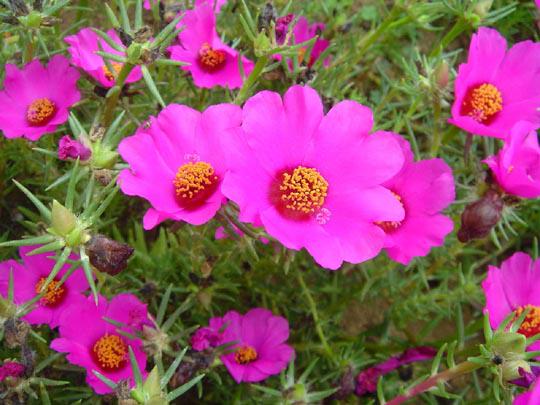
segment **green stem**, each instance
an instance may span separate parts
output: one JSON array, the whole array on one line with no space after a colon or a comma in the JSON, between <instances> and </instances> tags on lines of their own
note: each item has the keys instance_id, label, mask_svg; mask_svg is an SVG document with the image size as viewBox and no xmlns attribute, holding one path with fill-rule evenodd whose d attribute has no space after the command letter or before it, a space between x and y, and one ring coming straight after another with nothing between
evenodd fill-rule
<instances>
[{"instance_id":1,"label":"green stem","mask_svg":"<svg viewBox=\"0 0 540 405\"><path fill-rule=\"evenodd\" d=\"M249 96L256 82L266 66L268 60L268 56L261 56L257 61L253 70L244 83L237 96L235 100L235 104L241 105Z\"/></svg>"},{"instance_id":2,"label":"green stem","mask_svg":"<svg viewBox=\"0 0 540 405\"><path fill-rule=\"evenodd\" d=\"M105 128L109 127L113 120L114 114L115 109L118 102L125 82L130 72L134 69L135 65L128 62L123 65L123 66L119 73L114 86L109 90L106 97L105 106L102 117L102 124Z\"/></svg>"},{"instance_id":3,"label":"green stem","mask_svg":"<svg viewBox=\"0 0 540 405\"><path fill-rule=\"evenodd\" d=\"M440 42L436 43L435 47L432 50L429 56L433 58L439 56L442 51L456 38L465 30L469 28L470 26L469 22L463 17L460 17L456 22L450 31L447 32Z\"/></svg>"},{"instance_id":4,"label":"green stem","mask_svg":"<svg viewBox=\"0 0 540 405\"><path fill-rule=\"evenodd\" d=\"M433 136L431 145L430 154L432 157L436 157L440 148L442 139L442 134L439 123L441 115L441 105L440 100L438 95L434 95L433 106L434 113L433 124Z\"/></svg>"},{"instance_id":5,"label":"green stem","mask_svg":"<svg viewBox=\"0 0 540 405\"><path fill-rule=\"evenodd\" d=\"M375 31L373 31L361 40L359 44L359 50L357 53L357 59L360 59L369 48L386 32L393 23L395 18L399 14L399 8L395 3L390 12L381 24L377 28Z\"/></svg>"},{"instance_id":6,"label":"green stem","mask_svg":"<svg viewBox=\"0 0 540 405\"><path fill-rule=\"evenodd\" d=\"M471 372L482 367L481 364L466 361L459 364L454 367L434 375L413 387L406 393L396 397L387 403L387 405L398 405L415 397L442 383L444 383L452 379Z\"/></svg>"},{"instance_id":7,"label":"green stem","mask_svg":"<svg viewBox=\"0 0 540 405\"><path fill-rule=\"evenodd\" d=\"M332 350L328 343L321 326L319 316L314 299L309 289L306 284L301 271L298 267L297 269L297 278L300 285L303 293L306 297L307 301L313 320L315 324L316 331L318 335L322 345L325 351L330 359L334 360L334 355Z\"/></svg>"}]
</instances>

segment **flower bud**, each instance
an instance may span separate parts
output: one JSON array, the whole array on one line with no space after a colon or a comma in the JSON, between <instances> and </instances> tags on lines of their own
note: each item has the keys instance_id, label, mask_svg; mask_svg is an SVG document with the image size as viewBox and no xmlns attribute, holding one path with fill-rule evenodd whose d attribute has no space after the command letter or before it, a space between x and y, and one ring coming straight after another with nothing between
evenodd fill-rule
<instances>
[{"instance_id":1,"label":"flower bud","mask_svg":"<svg viewBox=\"0 0 540 405\"><path fill-rule=\"evenodd\" d=\"M258 19L258 28L259 32L263 31L270 32L271 23L276 21L277 17L277 12L275 8L272 3L266 3Z\"/></svg>"},{"instance_id":2,"label":"flower bud","mask_svg":"<svg viewBox=\"0 0 540 405\"><path fill-rule=\"evenodd\" d=\"M493 190L488 190L486 194L480 199L466 206L461 216L461 227L457 234L458 238L463 244L473 239L477 239L485 237L498 222L501 217L504 204L499 194Z\"/></svg>"},{"instance_id":3,"label":"flower bud","mask_svg":"<svg viewBox=\"0 0 540 405\"><path fill-rule=\"evenodd\" d=\"M21 16L26 15L30 12L27 6L24 1L25 0L9 0L8 4L11 11L15 16Z\"/></svg>"},{"instance_id":4,"label":"flower bud","mask_svg":"<svg viewBox=\"0 0 540 405\"><path fill-rule=\"evenodd\" d=\"M449 66L446 60L443 60L437 67L434 72L435 80L437 85L440 89L444 89L447 87L449 80Z\"/></svg>"},{"instance_id":5,"label":"flower bud","mask_svg":"<svg viewBox=\"0 0 540 405\"><path fill-rule=\"evenodd\" d=\"M57 201L57 200L53 200L52 208L51 221L52 229L56 234L60 236L65 237L74 230L77 225L77 217L69 210Z\"/></svg>"},{"instance_id":6,"label":"flower bud","mask_svg":"<svg viewBox=\"0 0 540 405\"><path fill-rule=\"evenodd\" d=\"M493 0L481 0L476 3L476 4L474 8L474 12L481 18L484 18L489 12L492 6L493 2Z\"/></svg>"},{"instance_id":7,"label":"flower bud","mask_svg":"<svg viewBox=\"0 0 540 405\"><path fill-rule=\"evenodd\" d=\"M124 243L121 243L108 238L106 236L97 234L91 237L91 238L86 245L86 250L88 254L91 265L98 270L113 276L123 271L127 266L127 262L135 250L130 246Z\"/></svg>"},{"instance_id":8,"label":"flower bud","mask_svg":"<svg viewBox=\"0 0 540 405\"><path fill-rule=\"evenodd\" d=\"M20 363L13 361L5 361L0 367L0 382L4 381L7 378L18 378L24 375L25 369L24 365Z\"/></svg>"},{"instance_id":9,"label":"flower bud","mask_svg":"<svg viewBox=\"0 0 540 405\"><path fill-rule=\"evenodd\" d=\"M119 154L115 152L102 146L100 142L93 143L92 152L92 160L94 167L98 168L109 169L113 167L116 162Z\"/></svg>"},{"instance_id":10,"label":"flower bud","mask_svg":"<svg viewBox=\"0 0 540 405\"><path fill-rule=\"evenodd\" d=\"M523 372L531 373L531 368L525 358L526 349L527 345L526 341L527 339L525 335L519 333L511 332L497 331L493 336L491 345L494 356L498 356L500 359L500 367L502 372L502 376L505 381L510 381L520 378Z\"/></svg>"},{"instance_id":11,"label":"flower bud","mask_svg":"<svg viewBox=\"0 0 540 405\"><path fill-rule=\"evenodd\" d=\"M71 139L67 134L60 139L58 147L58 158L61 160L76 159L78 158L82 161L88 160L91 155L91 150L81 143L81 142Z\"/></svg>"},{"instance_id":12,"label":"flower bud","mask_svg":"<svg viewBox=\"0 0 540 405\"><path fill-rule=\"evenodd\" d=\"M4 323L4 340L7 347L13 349L21 346L26 342L27 336L31 329L29 324L24 321L14 318L9 318Z\"/></svg>"}]
</instances>

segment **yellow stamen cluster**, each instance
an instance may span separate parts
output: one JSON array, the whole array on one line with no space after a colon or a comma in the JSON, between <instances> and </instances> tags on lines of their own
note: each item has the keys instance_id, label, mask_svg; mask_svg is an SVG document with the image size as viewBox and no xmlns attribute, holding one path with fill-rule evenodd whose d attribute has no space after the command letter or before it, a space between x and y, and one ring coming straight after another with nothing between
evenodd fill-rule
<instances>
[{"instance_id":1,"label":"yellow stamen cluster","mask_svg":"<svg viewBox=\"0 0 540 405\"><path fill-rule=\"evenodd\" d=\"M328 183L316 169L299 166L291 172L284 172L282 175L282 181L279 187L281 194L281 200L285 203L285 207L288 209L301 212L305 214L311 214L322 207L328 192Z\"/></svg>"},{"instance_id":2,"label":"yellow stamen cluster","mask_svg":"<svg viewBox=\"0 0 540 405\"><path fill-rule=\"evenodd\" d=\"M124 66L120 63L115 62L111 62L110 64L114 71L115 72L111 72L109 68L105 65L102 68L106 78L110 81L115 81L118 74L122 68Z\"/></svg>"},{"instance_id":3,"label":"yellow stamen cluster","mask_svg":"<svg viewBox=\"0 0 540 405\"><path fill-rule=\"evenodd\" d=\"M214 71L222 67L225 62L226 58L226 53L221 50L216 50L211 47L208 43L204 43L199 52L199 60L205 69L210 71Z\"/></svg>"},{"instance_id":4,"label":"yellow stamen cluster","mask_svg":"<svg viewBox=\"0 0 540 405\"><path fill-rule=\"evenodd\" d=\"M237 364L247 364L257 360L258 356L257 352L256 351L253 347L247 345L239 348L236 352L234 356L234 358Z\"/></svg>"},{"instance_id":5,"label":"yellow stamen cluster","mask_svg":"<svg viewBox=\"0 0 540 405\"><path fill-rule=\"evenodd\" d=\"M375 223L375 224L379 226L385 233L389 233L393 231L394 231L400 227L402 222L400 221L379 221ZM402 198L397 194L391 191L392 195L399 201L403 208Z\"/></svg>"},{"instance_id":6,"label":"yellow stamen cluster","mask_svg":"<svg viewBox=\"0 0 540 405\"><path fill-rule=\"evenodd\" d=\"M127 346L123 339L120 336L111 334L104 334L94 345L92 350L98 363L103 369L110 370L115 370L120 368L126 361L128 351Z\"/></svg>"},{"instance_id":7,"label":"yellow stamen cluster","mask_svg":"<svg viewBox=\"0 0 540 405\"><path fill-rule=\"evenodd\" d=\"M59 286L59 281L53 280L48 284L46 291L41 299L41 303L47 306L50 306L56 304L65 296L66 290L64 286ZM38 281L35 287L36 293L41 293L42 288L47 278L43 277Z\"/></svg>"},{"instance_id":8,"label":"yellow stamen cluster","mask_svg":"<svg viewBox=\"0 0 540 405\"><path fill-rule=\"evenodd\" d=\"M469 116L478 121L483 122L485 121L502 110L502 104L503 102L501 93L493 84L485 83L473 89L467 102L470 104L470 109Z\"/></svg>"},{"instance_id":9,"label":"yellow stamen cluster","mask_svg":"<svg viewBox=\"0 0 540 405\"><path fill-rule=\"evenodd\" d=\"M526 336L526 337L530 337L540 333L540 307L531 305L527 305L521 306L515 311L516 314L515 319L519 318L523 311L528 310L528 312L518 332Z\"/></svg>"},{"instance_id":10,"label":"yellow stamen cluster","mask_svg":"<svg viewBox=\"0 0 540 405\"><path fill-rule=\"evenodd\" d=\"M178 197L189 199L193 198L201 191L215 183L218 179L212 166L208 163L201 161L196 162L190 162L183 165L179 168L174 181L175 190Z\"/></svg>"},{"instance_id":11,"label":"yellow stamen cluster","mask_svg":"<svg viewBox=\"0 0 540 405\"><path fill-rule=\"evenodd\" d=\"M34 126L38 126L47 124L54 115L56 111L56 107L55 103L51 100L47 98L40 98L33 101L28 107L26 117L29 124Z\"/></svg>"}]
</instances>

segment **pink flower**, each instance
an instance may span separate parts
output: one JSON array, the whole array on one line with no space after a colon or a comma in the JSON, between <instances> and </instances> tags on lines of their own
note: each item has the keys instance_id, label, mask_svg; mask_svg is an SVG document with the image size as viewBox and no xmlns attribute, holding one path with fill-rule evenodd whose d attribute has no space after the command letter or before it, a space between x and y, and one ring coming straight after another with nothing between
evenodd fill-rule
<instances>
[{"instance_id":1,"label":"pink flower","mask_svg":"<svg viewBox=\"0 0 540 405\"><path fill-rule=\"evenodd\" d=\"M221 356L221 360L237 383L244 382L257 382L279 373L285 368L294 355L294 349L285 343L289 336L289 327L288 322L285 318L273 315L271 311L261 308L255 308L242 315L235 311L228 311L223 318L223 323L226 327L220 344L236 342L231 348L231 353Z\"/></svg>"},{"instance_id":2,"label":"pink flower","mask_svg":"<svg viewBox=\"0 0 540 405\"><path fill-rule=\"evenodd\" d=\"M24 374L25 370L25 366L21 363L10 361L5 361L0 367L0 382L4 381L6 378L11 377L16 378L20 377Z\"/></svg>"},{"instance_id":3,"label":"pink flower","mask_svg":"<svg viewBox=\"0 0 540 405\"><path fill-rule=\"evenodd\" d=\"M535 0L535 3L538 8L540 8L540 0Z\"/></svg>"},{"instance_id":4,"label":"pink flower","mask_svg":"<svg viewBox=\"0 0 540 405\"><path fill-rule=\"evenodd\" d=\"M527 392L521 394L515 397L513 401L513 405L540 405L540 383L537 382L531 390Z\"/></svg>"},{"instance_id":5,"label":"pink flower","mask_svg":"<svg viewBox=\"0 0 540 405\"><path fill-rule=\"evenodd\" d=\"M38 140L42 135L56 131L57 127L67 121L70 107L80 100L80 94L76 85L79 75L76 69L69 66L69 61L61 55L55 55L45 67L36 59L24 66L22 70L18 69L16 65L10 64L5 65L6 73L4 83L4 90L0 92L0 128L6 138L24 137L32 141Z\"/></svg>"},{"instance_id":6,"label":"pink flower","mask_svg":"<svg viewBox=\"0 0 540 405\"><path fill-rule=\"evenodd\" d=\"M216 347L222 344L223 334L222 328L223 326L223 318L219 317L215 317L210 319L208 327L202 327L196 330L192 336L191 335L190 343L193 349L197 351L202 351L207 349Z\"/></svg>"},{"instance_id":7,"label":"pink flower","mask_svg":"<svg viewBox=\"0 0 540 405\"><path fill-rule=\"evenodd\" d=\"M212 7L214 8L215 6L215 13L219 13L222 7L226 4L228 0L195 0L195 6L198 6L205 3L211 3ZM151 8L151 4L150 0L145 0L144 3L144 8L148 10L152 9ZM159 3L160 0L153 0L155 4L156 3Z\"/></svg>"},{"instance_id":8,"label":"pink flower","mask_svg":"<svg viewBox=\"0 0 540 405\"><path fill-rule=\"evenodd\" d=\"M305 42L315 37L318 37L313 45L310 55L309 61L304 61L304 56L307 51L306 47L300 49L298 57L300 63L305 62L309 68L318 60L320 56L328 47L330 42L320 37L325 28L325 24L318 22L316 22L310 25L307 19L303 16L299 17L297 22L293 29L293 40L291 45ZM290 14L286 16L278 18L276 22L276 39L278 43L282 44L284 41L288 30L288 26L294 18L294 15ZM323 63L326 68L330 63L330 59L326 58ZM275 59L281 60L281 55L274 55ZM292 61L287 62L292 70Z\"/></svg>"},{"instance_id":9,"label":"pink flower","mask_svg":"<svg viewBox=\"0 0 540 405\"><path fill-rule=\"evenodd\" d=\"M435 357L437 350L431 347L426 347L423 346L419 347L408 349L400 355L394 356L387 360L375 366L367 368L359 373L356 378L356 386L355 391L356 395L361 396L368 394L375 393L377 390L377 384L380 377L404 365L416 362L430 360Z\"/></svg>"},{"instance_id":10,"label":"pink flower","mask_svg":"<svg viewBox=\"0 0 540 405\"><path fill-rule=\"evenodd\" d=\"M91 150L84 145L80 142L71 138L67 134L60 139L58 149L58 158L62 160L75 159L79 158L82 161L88 160L91 155Z\"/></svg>"},{"instance_id":11,"label":"pink flower","mask_svg":"<svg viewBox=\"0 0 540 405\"><path fill-rule=\"evenodd\" d=\"M161 111L157 118L151 117L149 127L142 127L137 130L136 134L123 140L119 146L119 151L124 160L129 163L130 168L122 171L119 180L122 191L128 195L136 195L147 199L152 206L143 218L144 229L150 229L166 219L182 220L194 225L200 225L210 220L225 201L221 188L221 183L228 168L224 145L226 139L239 129L241 118L241 108L230 104L223 104L211 107L201 113L186 106L173 104Z\"/></svg>"},{"instance_id":12,"label":"pink flower","mask_svg":"<svg viewBox=\"0 0 540 405\"><path fill-rule=\"evenodd\" d=\"M404 159L400 146L393 136L384 133L369 135L373 122L372 111L353 101L344 101L335 105L325 117L320 96L310 87L292 86L282 98L275 92L263 91L249 99L244 106L242 127L246 137L232 150L231 169L224 181L222 189L225 195L240 206L240 221L262 224L268 233L290 249L298 250L305 248L321 266L336 270L343 262L360 263L377 255L383 246L385 234L375 223L382 221L402 221L404 216L403 207L390 191L382 186L401 169Z\"/></svg>"},{"instance_id":13,"label":"pink flower","mask_svg":"<svg viewBox=\"0 0 540 405\"><path fill-rule=\"evenodd\" d=\"M40 246L19 247L19 254L23 262L20 264L14 260L5 261L0 263L0 294L7 298L10 274L12 274L14 290L14 303L20 305L34 298L39 292L43 284L56 263L55 259L50 259L51 253L45 253L29 256L28 253ZM82 269L78 268L68 277L62 285L58 287L59 282L66 272L71 268L71 264L66 264L61 269L58 275L49 285L45 294L36 304L34 309L22 318L31 324L47 324L52 328L58 326L62 313L68 308L79 303L86 298L81 294L89 288L88 283ZM77 260L77 256L71 255L70 260Z\"/></svg>"},{"instance_id":14,"label":"pink flower","mask_svg":"<svg viewBox=\"0 0 540 405\"><path fill-rule=\"evenodd\" d=\"M73 306L66 311L62 317L59 332L60 337L51 341L51 348L59 352L68 353L67 360L71 363L85 368L87 372L86 381L98 394L105 394L113 391L92 372L95 370L115 382L128 379L131 386L135 386L130 363L128 346L132 348L139 367L145 375L146 359L141 340L129 338L119 333L117 327L103 319L107 318L126 325L120 329L133 334L133 314L138 314L142 312L146 318L146 305L142 303L132 294L121 294L116 296L109 302L100 295L97 307L92 296L85 301Z\"/></svg>"},{"instance_id":15,"label":"pink flower","mask_svg":"<svg viewBox=\"0 0 540 405\"><path fill-rule=\"evenodd\" d=\"M243 80L239 68L239 53L221 41L216 31L215 24L215 14L210 3L205 2L192 10L188 10L178 27L185 27L179 35L180 45L175 45L168 48L171 53L171 59L186 62L191 65L181 67L182 69L191 72L195 85L199 87L208 88L219 86L227 87L231 89L241 87ZM253 68L253 62L242 57L243 70L245 75L249 75Z\"/></svg>"},{"instance_id":16,"label":"pink flower","mask_svg":"<svg viewBox=\"0 0 540 405\"><path fill-rule=\"evenodd\" d=\"M494 29L481 27L473 37L470 45L468 61L460 66L455 83L455 99L452 109L452 117L449 122L471 133L504 139L517 121L524 120L540 124L540 114L537 110L540 105L540 44L529 41L520 42L508 50L506 40Z\"/></svg>"},{"instance_id":17,"label":"pink flower","mask_svg":"<svg viewBox=\"0 0 540 405\"><path fill-rule=\"evenodd\" d=\"M483 281L482 286L486 299L484 311L488 311L491 327L495 330L510 313L515 312L516 317L526 309L530 309L518 332L530 337L540 332L540 296L538 292L540 285L540 259L533 261L529 255L521 252L517 252L503 262L500 268L489 266L487 278ZM540 350L540 342L535 342L530 346L531 350Z\"/></svg>"},{"instance_id":18,"label":"pink flower","mask_svg":"<svg viewBox=\"0 0 540 405\"><path fill-rule=\"evenodd\" d=\"M83 28L76 34L64 38L64 41L70 45L68 49L71 56L71 63L87 72L92 77L102 86L107 88L112 87L115 83L116 78L123 65L120 63L111 61L109 62L115 72L111 72L104 62L103 58L96 53L101 50L105 52L121 56L125 56L125 52L117 51L109 45L90 28ZM136 82L142 78L141 68L137 66L131 71L126 80L126 83ZM115 42L125 48L116 32L113 29L106 32Z\"/></svg>"},{"instance_id":19,"label":"pink flower","mask_svg":"<svg viewBox=\"0 0 540 405\"><path fill-rule=\"evenodd\" d=\"M447 207L455 198L454 182L451 169L442 159L433 159L414 162L414 157L408 142L397 134L387 133L400 143L405 158L405 162L400 172L384 184L402 205L406 214L402 221L395 221L379 222L378 225L386 232L385 247L388 254L392 259L405 265L414 257L427 255L432 247L443 245L445 236L453 230L453 223L451 219L441 214L440 211Z\"/></svg>"},{"instance_id":20,"label":"pink flower","mask_svg":"<svg viewBox=\"0 0 540 405\"><path fill-rule=\"evenodd\" d=\"M484 162L490 167L497 182L507 193L526 198L535 198L540 196L540 149L536 130L538 125L523 121L520 121L512 128L504 146L497 155L488 157Z\"/></svg>"}]
</instances>

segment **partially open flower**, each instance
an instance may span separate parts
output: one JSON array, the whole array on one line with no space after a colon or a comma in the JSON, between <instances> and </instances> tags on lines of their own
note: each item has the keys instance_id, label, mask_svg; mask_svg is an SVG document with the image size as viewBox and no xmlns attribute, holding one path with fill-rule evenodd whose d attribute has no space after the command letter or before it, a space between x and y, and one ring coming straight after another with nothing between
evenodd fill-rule
<instances>
[{"instance_id":1,"label":"partially open flower","mask_svg":"<svg viewBox=\"0 0 540 405\"><path fill-rule=\"evenodd\" d=\"M88 160L91 155L91 150L79 141L71 139L67 134L60 139L58 147L58 158L62 160L75 159L79 158L82 161Z\"/></svg>"},{"instance_id":2,"label":"partially open flower","mask_svg":"<svg viewBox=\"0 0 540 405\"><path fill-rule=\"evenodd\" d=\"M4 381L7 378L17 378L22 376L25 372L25 368L23 364L17 362L11 361L5 361L0 367L0 382Z\"/></svg>"},{"instance_id":3,"label":"partially open flower","mask_svg":"<svg viewBox=\"0 0 540 405\"><path fill-rule=\"evenodd\" d=\"M484 196L478 200L466 206L461 216L461 226L457 234L458 238L461 242L465 243L472 239L482 238L488 235L492 228L497 224L501 217L504 205L501 197L495 190L488 190Z\"/></svg>"}]
</instances>

